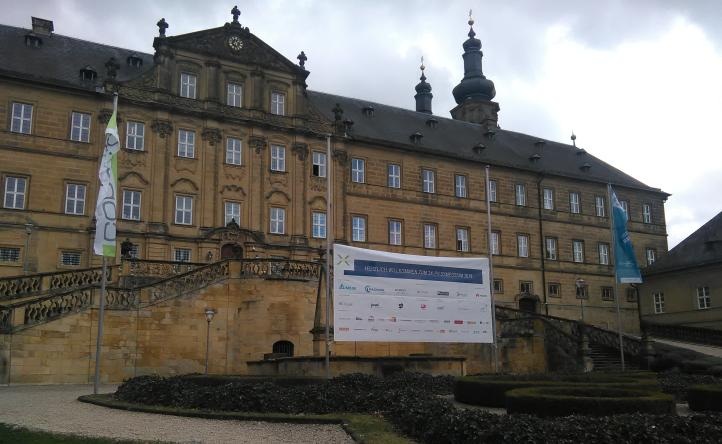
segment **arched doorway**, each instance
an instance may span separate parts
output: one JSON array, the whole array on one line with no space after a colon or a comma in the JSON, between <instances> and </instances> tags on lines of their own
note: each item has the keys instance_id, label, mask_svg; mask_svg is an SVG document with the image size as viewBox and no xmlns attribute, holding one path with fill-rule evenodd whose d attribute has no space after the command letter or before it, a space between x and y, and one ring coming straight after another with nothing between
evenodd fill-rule
<instances>
[{"instance_id":1,"label":"arched doorway","mask_svg":"<svg viewBox=\"0 0 722 444\"><path fill-rule=\"evenodd\" d=\"M283 341L278 341L273 344L272 350L274 354L282 354L288 357L292 357L294 354L294 344L289 341L281 340Z\"/></svg>"},{"instance_id":2,"label":"arched doorway","mask_svg":"<svg viewBox=\"0 0 722 444\"><path fill-rule=\"evenodd\" d=\"M518 302L518 306L519 310L527 312L536 313L539 299L538 296L527 293L524 293L519 296Z\"/></svg>"},{"instance_id":3,"label":"arched doorway","mask_svg":"<svg viewBox=\"0 0 722 444\"><path fill-rule=\"evenodd\" d=\"M241 259L243 256L243 251L241 246L237 244L233 243L229 243L223 245L221 249L221 259Z\"/></svg>"}]
</instances>

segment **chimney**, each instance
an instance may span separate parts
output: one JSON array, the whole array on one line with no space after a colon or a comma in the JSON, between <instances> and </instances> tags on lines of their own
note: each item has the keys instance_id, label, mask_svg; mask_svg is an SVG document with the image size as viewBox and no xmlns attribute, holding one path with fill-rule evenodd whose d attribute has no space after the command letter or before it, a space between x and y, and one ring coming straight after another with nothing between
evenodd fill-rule
<instances>
[{"instance_id":1,"label":"chimney","mask_svg":"<svg viewBox=\"0 0 722 444\"><path fill-rule=\"evenodd\" d=\"M32 21L32 31L39 35L47 36L51 36L54 30L53 21L35 17L31 17Z\"/></svg>"}]
</instances>

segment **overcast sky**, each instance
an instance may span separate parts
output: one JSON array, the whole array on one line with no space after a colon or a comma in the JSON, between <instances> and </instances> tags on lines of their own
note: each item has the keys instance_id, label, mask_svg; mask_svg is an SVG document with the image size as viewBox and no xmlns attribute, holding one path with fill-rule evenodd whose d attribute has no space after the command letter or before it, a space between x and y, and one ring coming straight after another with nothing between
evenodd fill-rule
<instances>
[{"instance_id":1,"label":"overcast sky","mask_svg":"<svg viewBox=\"0 0 722 444\"><path fill-rule=\"evenodd\" d=\"M560 0L408 1L255 0L239 3L240 22L260 38L293 61L301 49L308 55L309 88L413 109L420 57L424 55L428 80L433 88L433 113L447 118L454 104L451 91L463 76L462 44L466 37L469 8L474 9L475 30L483 45L485 75L496 83L500 127L566 143L574 130L578 145L645 183L673 194L665 204L670 248L722 210L722 66L722 0L598 0L594 1ZM168 36L220 26L231 19L230 11L235 1L146 1L0 0L3 24L30 27L30 16L53 19L56 33L152 53L152 42L157 33L156 22L163 16L170 25Z\"/></svg>"}]
</instances>

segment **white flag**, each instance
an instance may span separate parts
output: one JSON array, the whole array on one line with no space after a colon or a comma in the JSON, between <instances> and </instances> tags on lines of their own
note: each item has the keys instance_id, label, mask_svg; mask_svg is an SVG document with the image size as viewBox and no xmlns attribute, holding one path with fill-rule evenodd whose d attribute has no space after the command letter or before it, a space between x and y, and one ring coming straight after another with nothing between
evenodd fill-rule
<instances>
[{"instance_id":1,"label":"white flag","mask_svg":"<svg viewBox=\"0 0 722 444\"><path fill-rule=\"evenodd\" d=\"M99 169L100 188L98 194L95 214L96 220L96 229L94 245L94 254L103 256L116 257L116 218L117 196L117 155L119 148L119 141L116 118L117 112L117 94L113 104L113 111L105 132L105 146L102 156Z\"/></svg>"}]
</instances>

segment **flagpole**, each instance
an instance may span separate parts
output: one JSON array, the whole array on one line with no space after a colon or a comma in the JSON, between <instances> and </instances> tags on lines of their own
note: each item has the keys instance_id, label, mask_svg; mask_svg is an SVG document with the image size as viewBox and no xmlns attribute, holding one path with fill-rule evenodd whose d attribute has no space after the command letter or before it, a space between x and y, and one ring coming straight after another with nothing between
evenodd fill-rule
<instances>
[{"instance_id":1,"label":"flagpole","mask_svg":"<svg viewBox=\"0 0 722 444\"><path fill-rule=\"evenodd\" d=\"M325 371L326 379L330 379L330 313L331 305L330 301L331 295L331 289L330 268L332 264L331 249L331 244L333 237L334 221L332 200L333 196L332 189L332 168L331 145L331 135L326 135L327 147L327 196L326 245L326 256L325 273L326 283L325 318Z\"/></svg>"},{"instance_id":2,"label":"flagpole","mask_svg":"<svg viewBox=\"0 0 722 444\"><path fill-rule=\"evenodd\" d=\"M104 322L104 313L106 294L106 280L107 264L106 257L102 255L102 272L100 296L98 316L98 332L96 340L96 353L94 381L94 394L98 394L100 375L101 350Z\"/></svg>"},{"instance_id":3,"label":"flagpole","mask_svg":"<svg viewBox=\"0 0 722 444\"><path fill-rule=\"evenodd\" d=\"M491 223L490 188L489 171L491 166L487 165L485 167L486 195L487 216L488 234L488 242L489 276L490 300L491 304L492 324L492 329L493 341L492 346L494 362L494 368L496 374L499 370L496 330L495 303L493 284L493 256L491 247L492 231Z\"/></svg>"},{"instance_id":4,"label":"flagpole","mask_svg":"<svg viewBox=\"0 0 722 444\"><path fill-rule=\"evenodd\" d=\"M613 270L615 270L614 277L615 287L614 285L615 292L616 310L618 327L618 331L620 351L620 356L622 371L625 372L625 361L623 343L622 322L619 302L620 298L618 280L618 273L616 263ZM616 246L614 230L615 229L614 222L614 211L612 197L611 183L608 183L608 197L610 217L610 231L615 261L618 253Z\"/></svg>"}]
</instances>

